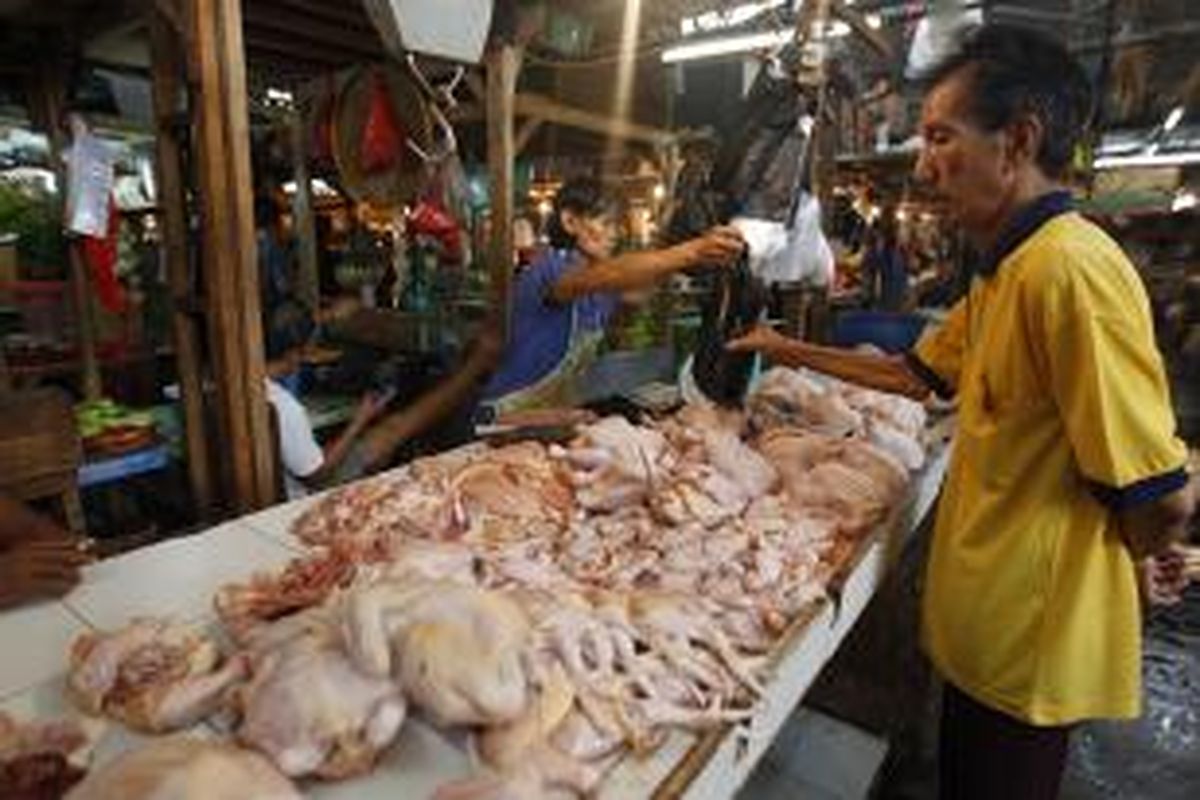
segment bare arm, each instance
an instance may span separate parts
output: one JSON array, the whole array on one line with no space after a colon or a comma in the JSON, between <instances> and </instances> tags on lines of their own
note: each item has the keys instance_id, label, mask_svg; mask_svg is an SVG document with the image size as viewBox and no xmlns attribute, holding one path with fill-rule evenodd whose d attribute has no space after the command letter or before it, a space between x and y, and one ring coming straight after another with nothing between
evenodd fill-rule
<instances>
[{"instance_id":1,"label":"bare arm","mask_svg":"<svg viewBox=\"0 0 1200 800\"><path fill-rule=\"evenodd\" d=\"M363 437L363 445L367 451L368 467L376 467L390 457L400 445L427 430L463 404L480 381L494 369L502 346L487 333L478 343L458 370L405 408L386 417L372 427Z\"/></svg>"},{"instance_id":2,"label":"bare arm","mask_svg":"<svg viewBox=\"0 0 1200 800\"><path fill-rule=\"evenodd\" d=\"M32 539L45 540L68 539L69 535L52 520L31 510L22 503L0 493L0 551Z\"/></svg>"},{"instance_id":3,"label":"bare arm","mask_svg":"<svg viewBox=\"0 0 1200 800\"><path fill-rule=\"evenodd\" d=\"M703 236L666 249L635 252L608 259L583 269L572 270L557 281L550 291L550 298L558 302L566 302L591 293L629 291L653 286L673 274L693 266L709 263L728 264L742 252L744 241L736 230L729 228L716 228Z\"/></svg>"},{"instance_id":4,"label":"bare arm","mask_svg":"<svg viewBox=\"0 0 1200 800\"><path fill-rule=\"evenodd\" d=\"M300 478L301 482L310 489L323 488L331 478L335 476L357 440L361 437L377 414L382 404L379 399L371 395L363 396L354 415L337 437L323 447L324 457L321 466L316 472Z\"/></svg>"},{"instance_id":5,"label":"bare arm","mask_svg":"<svg viewBox=\"0 0 1200 800\"><path fill-rule=\"evenodd\" d=\"M760 327L727 345L730 350L760 352L771 361L793 367L805 367L865 387L907 396L922 401L930 392L929 386L911 370L901 356L882 356L839 348L822 346L787 338L767 327Z\"/></svg>"}]
</instances>

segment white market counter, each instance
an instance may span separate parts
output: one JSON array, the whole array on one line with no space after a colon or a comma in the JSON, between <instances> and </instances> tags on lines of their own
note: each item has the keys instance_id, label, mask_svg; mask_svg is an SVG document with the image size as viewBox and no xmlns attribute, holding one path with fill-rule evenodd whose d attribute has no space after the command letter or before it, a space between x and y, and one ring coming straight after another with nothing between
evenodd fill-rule
<instances>
[{"instance_id":1,"label":"white market counter","mask_svg":"<svg viewBox=\"0 0 1200 800\"><path fill-rule=\"evenodd\" d=\"M317 497L310 497L228 522L200 534L166 542L93 565L86 570L83 584L62 600L0 613L0 709L23 719L50 718L72 713L62 689L70 642L86 629L112 629L139 615L167 615L217 628L210 598L222 584L243 580L255 571L279 568L304 550L290 535L291 524ZM931 510L945 472L949 448L942 448L913 482L905 505L862 546L833 600L823 601L794 623L779 645L765 695L755 716L747 723L698 734L676 731L654 755L643 759L627 758L611 772L599 790L599 798L727 798L735 795L875 593L905 541ZM474 772L465 734L435 729L419 719L409 719L400 736L370 775L342 783L307 783L304 794L317 800L364 800L428 797L439 785ZM101 763L145 740L112 723L95 751ZM189 730L188 735L213 738L226 729L218 719Z\"/></svg>"}]
</instances>

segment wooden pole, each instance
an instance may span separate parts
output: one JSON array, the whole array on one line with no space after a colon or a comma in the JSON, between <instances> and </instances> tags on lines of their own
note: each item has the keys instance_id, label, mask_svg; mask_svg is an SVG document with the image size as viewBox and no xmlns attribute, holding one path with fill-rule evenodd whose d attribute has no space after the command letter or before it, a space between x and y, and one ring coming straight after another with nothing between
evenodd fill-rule
<instances>
[{"instance_id":1,"label":"wooden pole","mask_svg":"<svg viewBox=\"0 0 1200 800\"><path fill-rule=\"evenodd\" d=\"M293 224L296 238L299 266L298 280L300 297L315 314L319 305L319 273L313 196L306 154L304 128L301 116L293 111L288 118L293 164L294 178L296 189L292 203Z\"/></svg>"},{"instance_id":2,"label":"wooden pole","mask_svg":"<svg viewBox=\"0 0 1200 800\"><path fill-rule=\"evenodd\" d=\"M69 285L77 321L77 336L80 353L82 391L86 400L96 400L102 396L102 384L99 363L96 356L95 325L87 267L77 241L69 239L67 247ZM66 67L54 53L36 71L35 84L32 101L37 106L35 113L45 130L49 144L51 162L58 178L58 185L64 198L68 181L68 173L62 156L68 145L62 126L66 109Z\"/></svg>"},{"instance_id":3,"label":"wooden pole","mask_svg":"<svg viewBox=\"0 0 1200 800\"><path fill-rule=\"evenodd\" d=\"M90 281L80 244L76 241L69 241L70 283L73 302L76 310L80 353L82 390L85 400L92 401L100 399L103 395L102 380L96 352L94 311L91 300Z\"/></svg>"},{"instance_id":4,"label":"wooden pole","mask_svg":"<svg viewBox=\"0 0 1200 800\"><path fill-rule=\"evenodd\" d=\"M12 382L9 369L4 352L4 348L0 345L0 393L5 393L12 390Z\"/></svg>"},{"instance_id":5,"label":"wooden pole","mask_svg":"<svg viewBox=\"0 0 1200 800\"><path fill-rule=\"evenodd\" d=\"M199 175L206 297L210 346L214 361L214 379L233 503L238 511L248 511L268 504L275 499L275 457L265 396L265 373L250 169L247 94L241 31L240 0L189 0L197 99L196 141Z\"/></svg>"},{"instance_id":6,"label":"wooden pole","mask_svg":"<svg viewBox=\"0 0 1200 800\"><path fill-rule=\"evenodd\" d=\"M514 128L516 85L522 58L520 47L504 42L494 47L487 55L486 98L487 148L489 171L491 178L491 233L489 256L492 272L492 306L502 337L507 340L510 322L513 269L513 240L514 186L516 146Z\"/></svg>"},{"instance_id":7,"label":"wooden pole","mask_svg":"<svg viewBox=\"0 0 1200 800\"><path fill-rule=\"evenodd\" d=\"M162 256L165 262L171 299L171 325L183 411L189 480L198 515L205 520L213 514L215 498L204 406L202 371L198 325L190 310L193 285L189 263L187 202L185 184L181 169L181 148L175 124L182 84L183 64L179 61L180 44L169 20L159 11L151 8L147 14L150 34L152 85L156 124L156 169L159 205L162 210Z\"/></svg>"}]
</instances>

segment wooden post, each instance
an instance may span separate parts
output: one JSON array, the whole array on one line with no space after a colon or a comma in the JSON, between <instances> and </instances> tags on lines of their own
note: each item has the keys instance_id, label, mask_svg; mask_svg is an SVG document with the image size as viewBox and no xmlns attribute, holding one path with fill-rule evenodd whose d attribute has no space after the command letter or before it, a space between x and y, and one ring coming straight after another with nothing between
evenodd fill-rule
<instances>
[{"instance_id":1,"label":"wooden post","mask_svg":"<svg viewBox=\"0 0 1200 800\"><path fill-rule=\"evenodd\" d=\"M53 54L36 71L35 85L31 100L35 106L34 115L44 128L49 142L50 157L63 198L67 190L68 173L62 156L68 145L62 126L66 105L66 66ZM69 283L78 326L77 333L81 364L81 379L83 394L86 400L96 400L102 396L102 382L95 346L95 327L88 272L78 242L68 238L67 250Z\"/></svg>"},{"instance_id":2,"label":"wooden post","mask_svg":"<svg viewBox=\"0 0 1200 800\"><path fill-rule=\"evenodd\" d=\"M486 98L487 149L491 189L491 234L489 257L492 273L492 306L501 335L507 340L510 320L513 267L513 232L515 156L516 152L514 128L516 85L521 63L521 50L515 45L503 43L495 46L487 55Z\"/></svg>"},{"instance_id":3,"label":"wooden post","mask_svg":"<svg viewBox=\"0 0 1200 800\"><path fill-rule=\"evenodd\" d=\"M268 504L275 499L275 457L265 396L265 373L249 153L249 132L240 0L189 0L189 11L197 116L195 137L203 236L203 265L210 349L214 360L213 374L233 502L238 511L248 511Z\"/></svg>"},{"instance_id":4,"label":"wooden post","mask_svg":"<svg viewBox=\"0 0 1200 800\"><path fill-rule=\"evenodd\" d=\"M171 329L178 373L185 430L187 467L192 494L199 516L206 520L213 513L215 499L211 466L210 440L207 436L198 325L190 309L193 286L189 264L187 201L184 178L181 171L181 149L175 123L182 86L183 65L177 56L181 51L179 38L163 14L152 7L147 13L150 36L153 101L156 121L156 172L162 224L162 256L165 262L171 299Z\"/></svg>"},{"instance_id":5,"label":"wooden post","mask_svg":"<svg viewBox=\"0 0 1200 800\"><path fill-rule=\"evenodd\" d=\"M69 243L70 286L77 317L79 345L80 349L82 390L85 400L92 401L100 399L103 395L102 382L98 360L96 354L94 310L92 304L88 271L79 242L72 239Z\"/></svg>"},{"instance_id":6,"label":"wooden post","mask_svg":"<svg viewBox=\"0 0 1200 800\"><path fill-rule=\"evenodd\" d=\"M296 189L292 202L293 225L296 238L299 267L298 280L300 298L316 313L319 305L319 274L313 196L306 155L303 119L298 113L292 112L287 121L289 129Z\"/></svg>"}]
</instances>

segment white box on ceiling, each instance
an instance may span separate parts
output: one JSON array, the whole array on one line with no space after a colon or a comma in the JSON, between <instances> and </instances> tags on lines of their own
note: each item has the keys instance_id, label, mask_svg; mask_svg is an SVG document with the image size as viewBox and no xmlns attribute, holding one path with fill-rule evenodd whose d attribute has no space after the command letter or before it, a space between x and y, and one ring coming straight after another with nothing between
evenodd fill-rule
<instances>
[{"instance_id":1,"label":"white box on ceiling","mask_svg":"<svg viewBox=\"0 0 1200 800\"><path fill-rule=\"evenodd\" d=\"M492 15L492 0L363 0L364 6L388 49L397 55L407 52L414 52L466 63L478 63L482 56L490 28Z\"/></svg>"}]
</instances>

